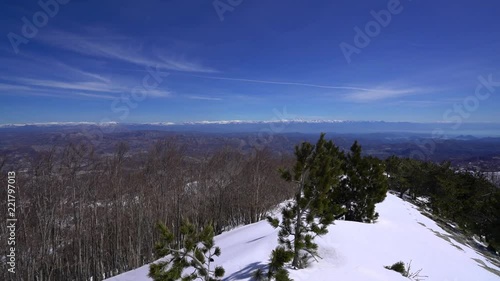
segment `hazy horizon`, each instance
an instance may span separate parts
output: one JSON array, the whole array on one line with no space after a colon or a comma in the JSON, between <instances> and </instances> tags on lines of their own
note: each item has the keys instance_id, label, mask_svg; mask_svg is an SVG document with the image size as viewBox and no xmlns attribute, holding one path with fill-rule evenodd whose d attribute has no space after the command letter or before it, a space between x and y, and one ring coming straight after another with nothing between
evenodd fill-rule
<instances>
[{"instance_id":1,"label":"hazy horizon","mask_svg":"<svg viewBox=\"0 0 500 281\"><path fill-rule=\"evenodd\" d=\"M181 122L177 123L167 122L144 123L106 122L60 122L5 124L0 124L0 131L22 132L27 131L46 132L66 130L88 131L87 127L93 127L92 131L96 130L104 134L125 131L166 131L180 133L186 132L199 133L250 133L262 136L270 136L280 134L298 133L307 134L317 134L323 132L336 135L349 134L385 134L390 135L395 134L401 137L419 136L436 139L445 139L463 136L483 137L500 137L500 123L494 122L480 122L455 124L450 122L446 123L440 122L396 122L374 121L309 120L279 120L257 121L230 120L226 121Z\"/></svg>"}]
</instances>

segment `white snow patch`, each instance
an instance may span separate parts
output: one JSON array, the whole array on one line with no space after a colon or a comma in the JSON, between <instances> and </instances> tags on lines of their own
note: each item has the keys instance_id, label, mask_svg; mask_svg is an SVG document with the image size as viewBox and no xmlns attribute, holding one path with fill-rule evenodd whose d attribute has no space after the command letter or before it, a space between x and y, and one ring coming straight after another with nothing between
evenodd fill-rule
<instances>
[{"instance_id":1,"label":"white snow patch","mask_svg":"<svg viewBox=\"0 0 500 281\"><path fill-rule=\"evenodd\" d=\"M483 268L475 259L496 270L500 270L473 249L452 239L444 239L436 235L450 235L431 219L421 214L415 206L400 199L396 196L388 194L384 202L377 205L377 211L381 216L375 224L366 224L343 221L338 221L330 227L328 234L316 240L319 245L319 252L322 258L318 263L312 262L310 268L299 270L290 270L290 277L297 281L313 281L332 280L355 281L359 280L370 281L403 281L408 279L393 271L385 269L384 266L393 264L399 261L407 263L412 260L412 270L422 269L421 275L427 275L426 281L441 281L500 280L499 276ZM251 275L254 270L267 264L270 253L277 245L277 230L272 228L265 220L257 223L240 227L217 236L215 240L216 244L221 247L222 255L216 259L216 264L221 265L225 268L226 274L223 280L251 280ZM107 280L112 281L139 281L152 280L147 277L149 265L138 268Z\"/></svg>"},{"instance_id":2,"label":"white snow patch","mask_svg":"<svg viewBox=\"0 0 500 281\"><path fill-rule=\"evenodd\" d=\"M430 198L428 197L418 197L417 196L416 201L420 203L426 204L430 203Z\"/></svg>"}]
</instances>

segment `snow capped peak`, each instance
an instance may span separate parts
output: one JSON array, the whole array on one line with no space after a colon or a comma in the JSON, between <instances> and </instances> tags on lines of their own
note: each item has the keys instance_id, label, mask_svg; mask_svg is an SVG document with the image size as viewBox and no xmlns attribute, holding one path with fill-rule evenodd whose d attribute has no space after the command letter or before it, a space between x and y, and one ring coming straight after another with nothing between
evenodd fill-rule
<instances>
[{"instance_id":1,"label":"snow capped peak","mask_svg":"<svg viewBox=\"0 0 500 281\"><path fill-rule=\"evenodd\" d=\"M51 126L70 126L85 125L89 125L110 126L117 125L120 123L112 121L108 121L110 122L54 122L32 123L27 123L5 124L0 124L0 128L25 127L28 126L46 127Z\"/></svg>"},{"instance_id":2,"label":"snow capped peak","mask_svg":"<svg viewBox=\"0 0 500 281\"><path fill-rule=\"evenodd\" d=\"M207 120L183 122L172 122L168 121L162 122L140 123L120 123L115 121L103 122L41 122L27 123L5 124L0 124L0 128L26 127L27 126L45 127L52 126L68 126L89 125L104 126L127 125L148 125L157 126L190 125L227 125L250 124L271 124L275 123L296 124L324 124L347 123L365 123L384 122L382 121L354 121L346 120L324 119L308 119L297 118L293 119L283 119L261 120Z\"/></svg>"},{"instance_id":3,"label":"snow capped peak","mask_svg":"<svg viewBox=\"0 0 500 281\"><path fill-rule=\"evenodd\" d=\"M176 125L176 123L170 122L156 122L152 123L146 123L142 125L152 125L163 126L167 126Z\"/></svg>"},{"instance_id":4,"label":"snow capped peak","mask_svg":"<svg viewBox=\"0 0 500 281\"><path fill-rule=\"evenodd\" d=\"M349 122L351 121L338 120L316 119L275 119L273 120L232 120L202 121L198 121L179 123L185 125L199 125L208 124L206 125L215 124L221 125L230 124L258 124L281 123L336 123Z\"/></svg>"}]
</instances>

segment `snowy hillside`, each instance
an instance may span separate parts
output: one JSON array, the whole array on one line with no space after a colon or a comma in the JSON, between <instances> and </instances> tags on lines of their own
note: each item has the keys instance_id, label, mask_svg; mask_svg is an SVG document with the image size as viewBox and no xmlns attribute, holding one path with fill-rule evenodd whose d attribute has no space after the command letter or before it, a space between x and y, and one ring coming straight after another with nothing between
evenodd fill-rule
<instances>
[{"instance_id":1,"label":"snowy hillside","mask_svg":"<svg viewBox=\"0 0 500 281\"><path fill-rule=\"evenodd\" d=\"M429 276L423 280L448 281L477 281L500 280L500 269L471 248L456 241L432 220L422 215L413 204L403 201L389 193L384 202L377 205L377 210L381 216L376 224L364 224L352 222L338 221L329 228L329 234L317 239L320 254L323 259L318 263L312 263L309 269L297 270L290 270L290 277L297 281L341 280L346 281L386 281L409 280L398 273L385 269L384 266L400 261L407 263L411 260L413 271L422 269L421 275ZM267 264L270 253L277 245L277 230L273 229L265 220L251 225L244 226L217 236L215 242L222 250L222 255L215 261L226 269L224 280L250 280L252 272L259 267L263 267ZM148 265L108 279L110 281L135 281L152 280L147 277Z\"/></svg>"}]
</instances>

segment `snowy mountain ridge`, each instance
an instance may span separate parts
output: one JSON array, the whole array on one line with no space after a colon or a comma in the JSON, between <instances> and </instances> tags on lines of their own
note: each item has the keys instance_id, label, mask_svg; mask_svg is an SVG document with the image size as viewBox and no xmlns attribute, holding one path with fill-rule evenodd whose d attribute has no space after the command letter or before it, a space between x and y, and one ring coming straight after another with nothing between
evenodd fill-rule
<instances>
[{"instance_id":1,"label":"snowy mountain ridge","mask_svg":"<svg viewBox=\"0 0 500 281\"><path fill-rule=\"evenodd\" d=\"M417 207L389 193L384 202L377 204L377 211L381 216L375 224L367 224L344 221L337 221L329 227L329 233L316 239L319 246L319 253L322 258L317 262L312 262L309 268L298 270L290 269L290 277L296 281L315 281L332 280L355 281L398 281L409 280L398 273L384 268L400 261L407 263L411 262L413 272L422 269L420 275L427 281L468 281L472 280L485 281L500 280L500 269L484 256L440 227L435 221L421 214ZM215 260L215 264L224 266L226 272L223 281L252 280L252 273L258 268L265 268L271 252L277 245L277 230L272 228L266 220L249 225L243 226L216 236L214 243L222 249L222 255ZM139 268L108 279L108 281L142 281L151 280L147 275L150 266L146 265Z\"/></svg>"},{"instance_id":2,"label":"snowy mountain ridge","mask_svg":"<svg viewBox=\"0 0 500 281\"><path fill-rule=\"evenodd\" d=\"M205 120L197 121L175 122L168 121L160 122L132 123L112 121L100 122L80 121L82 122L42 122L20 123L16 123L0 124L0 128L32 126L37 126L41 127L48 126L67 126L90 125L100 126L119 125L141 125L164 126L201 125L225 125L248 124L271 124L275 123L298 124L336 124L340 123L355 124L371 124L375 123L388 124L446 124L451 122L440 121L428 122L416 122L394 121L372 120L347 120L325 119L308 119L297 118L293 119L283 119L261 120ZM498 124L493 122L478 122L481 124Z\"/></svg>"},{"instance_id":3,"label":"snowy mountain ridge","mask_svg":"<svg viewBox=\"0 0 500 281\"><path fill-rule=\"evenodd\" d=\"M142 123L121 123L112 121L108 122L51 122L29 123L4 124L0 124L0 128L14 127L31 126L64 126L87 125L94 125L98 126L109 125L116 125L120 124L127 125L155 125L159 126L180 125L206 125L215 124L219 125L230 124L258 124L281 123L332 123L355 122L384 122L382 121L360 121L338 120L326 120L320 119L316 120L298 119L285 119L279 120L263 120L262 121L256 120L217 120L213 121L207 120L200 121L182 122L164 122Z\"/></svg>"}]
</instances>

